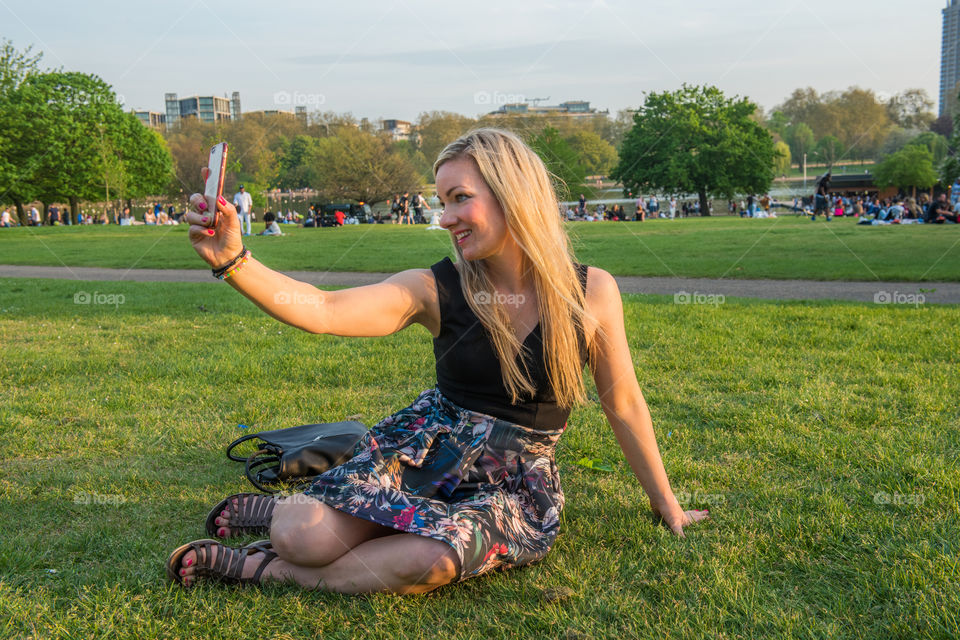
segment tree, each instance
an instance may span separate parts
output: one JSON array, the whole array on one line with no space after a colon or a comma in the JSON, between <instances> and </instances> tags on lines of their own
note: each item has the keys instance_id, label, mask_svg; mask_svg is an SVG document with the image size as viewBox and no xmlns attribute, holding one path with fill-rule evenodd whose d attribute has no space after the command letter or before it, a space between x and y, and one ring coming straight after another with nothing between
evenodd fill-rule
<instances>
[{"instance_id":1,"label":"tree","mask_svg":"<svg viewBox=\"0 0 960 640\"><path fill-rule=\"evenodd\" d=\"M598 134L590 130L584 129L575 132L564 139L577 155L579 164L584 170L586 175L607 175L617 163L617 156L615 148Z\"/></svg>"},{"instance_id":2,"label":"tree","mask_svg":"<svg viewBox=\"0 0 960 640\"><path fill-rule=\"evenodd\" d=\"M903 91L893 96L887 101L886 106L890 120L895 124L906 129L927 129L936 119L932 111L934 104L924 89L916 88Z\"/></svg>"},{"instance_id":3,"label":"tree","mask_svg":"<svg viewBox=\"0 0 960 640\"><path fill-rule=\"evenodd\" d=\"M790 146L792 157L797 159L800 167L801 171L805 170L806 160L806 155L814 150L815 140L813 132L806 123L800 122L790 125L786 130L786 141Z\"/></svg>"},{"instance_id":4,"label":"tree","mask_svg":"<svg viewBox=\"0 0 960 640\"><path fill-rule=\"evenodd\" d=\"M319 192L321 198L329 201L340 202L345 200L373 204L389 199L396 193L416 190L421 185L421 178L407 155L390 150L392 141L388 136L371 135L353 127L342 127L332 136L319 139L315 147L307 153L306 159L317 180L312 186Z\"/></svg>"},{"instance_id":5,"label":"tree","mask_svg":"<svg viewBox=\"0 0 960 640\"><path fill-rule=\"evenodd\" d=\"M476 126L476 120L459 114L443 111L422 112L418 119L417 131L419 138L419 149L423 154L432 167L438 156L445 146Z\"/></svg>"},{"instance_id":6,"label":"tree","mask_svg":"<svg viewBox=\"0 0 960 640\"><path fill-rule=\"evenodd\" d=\"M651 93L634 117L634 124L621 145L619 163L610 176L623 184L625 191L636 193L651 189L669 192L698 193L701 213L709 215L708 195L731 198L738 192L758 193L767 191L773 179L774 143L770 134L752 118L757 106L745 98L728 98L716 87L700 87L686 85L674 92Z\"/></svg>"},{"instance_id":7,"label":"tree","mask_svg":"<svg viewBox=\"0 0 960 640\"><path fill-rule=\"evenodd\" d=\"M828 135L821 139L817 144L816 152L819 157L828 167L832 167L844 154L844 146L842 142L834 136Z\"/></svg>"},{"instance_id":8,"label":"tree","mask_svg":"<svg viewBox=\"0 0 960 640\"><path fill-rule=\"evenodd\" d=\"M912 139L908 144L922 146L928 149L931 153L935 164L939 164L943 161L947 154L949 147L947 139L937 133L930 131L925 131Z\"/></svg>"},{"instance_id":9,"label":"tree","mask_svg":"<svg viewBox=\"0 0 960 640\"><path fill-rule=\"evenodd\" d=\"M39 72L39 63L43 53L31 54L32 46L21 52L15 49L9 40L3 39L0 43L0 147L3 151L0 155L0 203L7 202L15 205L20 224L26 224L26 213L23 205L36 197L35 188L29 181L24 179L24 168L29 167L30 145L30 123L25 113L11 101L14 93L28 76Z\"/></svg>"},{"instance_id":10,"label":"tree","mask_svg":"<svg viewBox=\"0 0 960 640\"><path fill-rule=\"evenodd\" d=\"M791 154L789 145L782 141L777 141L774 146L774 170L776 174L784 175L790 170L791 164Z\"/></svg>"},{"instance_id":11,"label":"tree","mask_svg":"<svg viewBox=\"0 0 960 640\"><path fill-rule=\"evenodd\" d=\"M560 135L559 131L552 127L546 127L542 131L531 137L527 141L530 146L538 155L554 178L554 185L559 199L564 200L569 199L574 191L588 191L585 183L586 173L575 150Z\"/></svg>"},{"instance_id":12,"label":"tree","mask_svg":"<svg viewBox=\"0 0 960 640\"><path fill-rule=\"evenodd\" d=\"M277 186L281 189L303 189L307 188L316 181L316 177L313 173L311 167L307 162L307 158L316 145L316 139L305 135L299 135L291 140L283 140L278 160L278 171Z\"/></svg>"},{"instance_id":13,"label":"tree","mask_svg":"<svg viewBox=\"0 0 960 640\"><path fill-rule=\"evenodd\" d=\"M933 166L933 157L930 151L924 146L908 145L899 151L887 157L875 167L874 174L876 184L881 187L894 186L901 189L914 188L914 194L916 188L929 189L936 183L939 177Z\"/></svg>"}]
</instances>

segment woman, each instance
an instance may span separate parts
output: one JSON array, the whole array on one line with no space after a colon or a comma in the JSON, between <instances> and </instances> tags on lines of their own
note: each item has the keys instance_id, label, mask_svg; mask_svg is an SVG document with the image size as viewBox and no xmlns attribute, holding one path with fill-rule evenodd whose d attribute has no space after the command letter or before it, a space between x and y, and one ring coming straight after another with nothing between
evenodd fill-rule
<instances>
[{"instance_id":1,"label":"woman","mask_svg":"<svg viewBox=\"0 0 960 640\"><path fill-rule=\"evenodd\" d=\"M269 531L270 540L234 550L209 540L181 546L168 558L168 575L187 586L206 576L234 582L289 581L306 587L351 593L377 592L419 593L492 570L526 565L545 557L556 537L563 501L553 451L573 404L586 399L581 369L588 358L604 411L630 464L663 521L679 536L687 526L706 517L706 512L682 510L670 489L627 345L620 294L613 278L603 270L574 263L547 170L535 153L511 133L481 128L451 143L433 166L443 211L440 225L451 233L458 261L446 258L427 269L408 269L374 285L325 293L267 268L243 250L234 209L221 198L217 207L224 216L218 229L209 229L210 216L202 196L192 196L190 239L200 256L227 275L231 285L273 317L306 331L344 336L384 336L419 322L433 334L438 387L423 392L412 404L375 425L358 445L351 460L319 476L305 493L282 499L246 494L228 497L208 516L208 531L220 537ZM280 291L284 300L311 300L311 305L276 304Z\"/></svg>"}]
</instances>

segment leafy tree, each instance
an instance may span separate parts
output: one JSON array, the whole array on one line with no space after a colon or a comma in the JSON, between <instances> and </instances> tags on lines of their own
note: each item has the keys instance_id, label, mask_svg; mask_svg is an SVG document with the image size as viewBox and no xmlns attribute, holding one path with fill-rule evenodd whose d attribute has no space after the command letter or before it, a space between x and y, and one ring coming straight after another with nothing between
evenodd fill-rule
<instances>
[{"instance_id":1,"label":"leafy tree","mask_svg":"<svg viewBox=\"0 0 960 640\"><path fill-rule=\"evenodd\" d=\"M929 189L936 183L939 177L933 166L933 156L927 147L911 144L886 158L875 167L874 173L876 184L881 187L893 186L903 189L910 187L914 189L914 196L916 188Z\"/></svg>"},{"instance_id":2,"label":"leafy tree","mask_svg":"<svg viewBox=\"0 0 960 640\"><path fill-rule=\"evenodd\" d=\"M777 141L774 146L774 171L778 174L785 175L789 170L791 166L791 154L789 145L782 141Z\"/></svg>"},{"instance_id":3,"label":"leafy tree","mask_svg":"<svg viewBox=\"0 0 960 640\"><path fill-rule=\"evenodd\" d=\"M552 127L546 127L539 133L528 139L528 143L534 151L538 154L548 170L554 176L554 184L558 197L562 200L569 199L574 191L589 191L585 184L586 172L581 164L578 154L560 134L558 130Z\"/></svg>"},{"instance_id":4,"label":"leafy tree","mask_svg":"<svg viewBox=\"0 0 960 640\"><path fill-rule=\"evenodd\" d=\"M312 186L318 191L321 198L330 201L354 201L372 204L389 199L397 192L415 191L421 184L421 179L415 167L407 155L391 150L392 140L386 136L374 136L353 127L342 127L332 136L319 139L316 145L307 154L306 159L316 177L316 182Z\"/></svg>"},{"instance_id":5,"label":"leafy tree","mask_svg":"<svg viewBox=\"0 0 960 640\"><path fill-rule=\"evenodd\" d=\"M311 167L307 164L306 159L317 143L316 139L306 135L299 135L291 140L282 140L280 151L278 159L278 173L277 186L282 189L301 189L308 188L316 179L312 172Z\"/></svg>"},{"instance_id":6,"label":"leafy tree","mask_svg":"<svg viewBox=\"0 0 960 640\"><path fill-rule=\"evenodd\" d=\"M418 119L417 131L419 138L419 149L431 166L445 146L477 125L476 120L459 114L443 111L422 112Z\"/></svg>"},{"instance_id":7,"label":"leafy tree","mask_svg":"<svg viewBox=\"0 0 960 640\"><path fill-rule=\"evenodd\" d=\"M617 163L617 153L613 146L598 134L588 129L582 129L565 138L567 142L577 155L579 164L583 167L586 175L607 175Z\"/></svg>"},{"instance_id":8,"label":"leafy tree","mask_svg":"<svg viewBox=\"0 0 960 640\"><path fill-rule=\"evenodd\" d=\"M842 142L834 136L828 135L821 139L817 144L816 151L819 157L828 167L832 167L837 161L843 157L844 153L844 146Z\"/></svg>"},{"instance_id":9,"label":"leafy tree","mask_svg":"<svg viewBox=\"0 0 960 640\"><path fill-rule=\"evenodd\" d=\"M931 131L927 131L917 135L908 143L912 145L922 146L928 149L932 154L934 163L938 164L942 162L946 156L949 148L948 141L942 136Z\"/></svg>"},{"instance_id":10,"label":"leafy tree","mask_svg":"<svg viewBox=\"0 0 960 640\"><path fill-rule=\"evenodd\" d=\"M932 110L934 104L924 89L916 88L903 91L893 96L887 101L886 106L890 120L895 124L906 129L928 129L936 118Z\"/></svg>"},{"instance_id":11,"label":"leafy tree","mask_svg":"<svg viewBox=\"0 0 960 640\"><path fill-rule=\"evenodd\" d=\"M611 176L622 183L625 189L637 193L647 190L695 193L699 195L701 213L709 214L708 195L731 198L738 192L766 192L773 179L774 145L771 135L752 118L757 106L745 98L728 98L716 87L700 87L685 85L677 91L649 94L644 104L635 115L633 128L628 133L620 150L620 159Z\"/></svg>"},{"instance_id":12,"label":"leafy tree","mask_svg":"<svg viewBox=\"0 0 960 640\"><path fill-rule=\"evenodd\" d=\"M32 145L30 138L30 123L25 114L13 101L13 94L28 76L39 72L39 63L43 53L31 54L32 47L28 47L22 52L17 50L9 40L3 39L0 43L0 147L3 151L0 155L0 203L8 202L15 205L20 224L26 224L26 214L23 204L36 198L35 186L25 178L24 168L28 168Z\"/></svg>"},{"instance_id":13,"label":"leafy tree","mask_svg":"<svg viewBox=\"0 0 960 640\"><path fill-rule=\"evenodd\" d=\"M806 160L806 155L814 150L815 144L815 140L813 132L806 123L800 122L795 124L791 124L786 130L786 141L790 146L792 157L797 159L801 170L804 171Z\"/></svg>"}]
</instances>

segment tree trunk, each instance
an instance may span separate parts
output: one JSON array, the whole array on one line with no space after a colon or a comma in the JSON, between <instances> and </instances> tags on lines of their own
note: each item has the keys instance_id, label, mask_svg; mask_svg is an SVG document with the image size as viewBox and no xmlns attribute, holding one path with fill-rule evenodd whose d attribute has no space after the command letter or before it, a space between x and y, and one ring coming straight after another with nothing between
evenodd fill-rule
<instances>
[{"instance_id":1,"label":"tree trunk","mask_svg":"<svg viewBox=\"0 0 960 640\"><path fill-rule=\"evenodd\" d=\"M13 201L15 205L17 212L18 219L21 226L27 226L28 222L26 213L23 204L20 200L14 199Z\"/></svg>"},{"instance_id":2,"label":"tree trunk","mask_svg":"<svg viewBox=\"0 0 960 640\"><path fill-rule=\"evenodd\" d=\"M706 191L702 189L699 191L700 213L701 216L709 216L711 215Z\"/></svg>"},{"instance_id":3,"label":"tree trunk","mask_svg":"<svg viewBox=\"0 0 960 640\"><path fill-rule=\"evenodd\" d=\"M49 213L50 205L46 202L42 202L42 209L43 209L42 213L41 224L45 226L49 224Z\"/></svg>"},{"instance_id":4,"label":"tree trunk","mask_svg":"<svg viewBox=\"0 0 960 640\"><path fill-rule=\"evenodd\" d=\"M71 195L69 199L71 211L71 217L75 224L81 224L79 202L76 196Z\"/></svg>"}]
</instances>

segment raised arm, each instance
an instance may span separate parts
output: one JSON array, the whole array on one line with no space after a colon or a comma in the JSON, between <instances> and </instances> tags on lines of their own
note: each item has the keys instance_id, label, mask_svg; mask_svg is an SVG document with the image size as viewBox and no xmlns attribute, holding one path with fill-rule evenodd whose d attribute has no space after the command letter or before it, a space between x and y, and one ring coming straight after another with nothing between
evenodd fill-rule
<instances>
[{"instance_id":1,"label":"raised arm","mask_svg":"<svg viewBox=\"0 0 960 640\"><path fill-rule=\"evenodd\" d=\"M273 270L252 258L226 282L271 316L287 324L312 333L323 333L344 336L382 336L392 334L414 323L422 324L435 336L439 331L439 309L434 279L429 269L415 269L398 273L377 284L335 291L324 291ZM243 244L236 209L223 199L216 205L222 217L215 230L209 227L214 217L209 212L210 206L201 194L193 194L186 217L190 226L189 237L196 251L213 268L218 268L228 263L242 251Z\"/></svg>"},{"instance_id":2,"label":"raised arm","mask_svg":"<svg viewBox=\"0 0 960 640\"><path fill-rule=\"evenodd\" d=\"M673 493L663 465L654 432L650 414L638 384L625 333L622 302L617 284L612 276L604 270L591 267L588 273L587 308L597 320L597 329L593 334L593 347L592 371L602 407L628 462L649 498L653 509L675 533L682 536L684 527L707 517L706 511L683 511Z\"/></svg>"}]
</instances>

